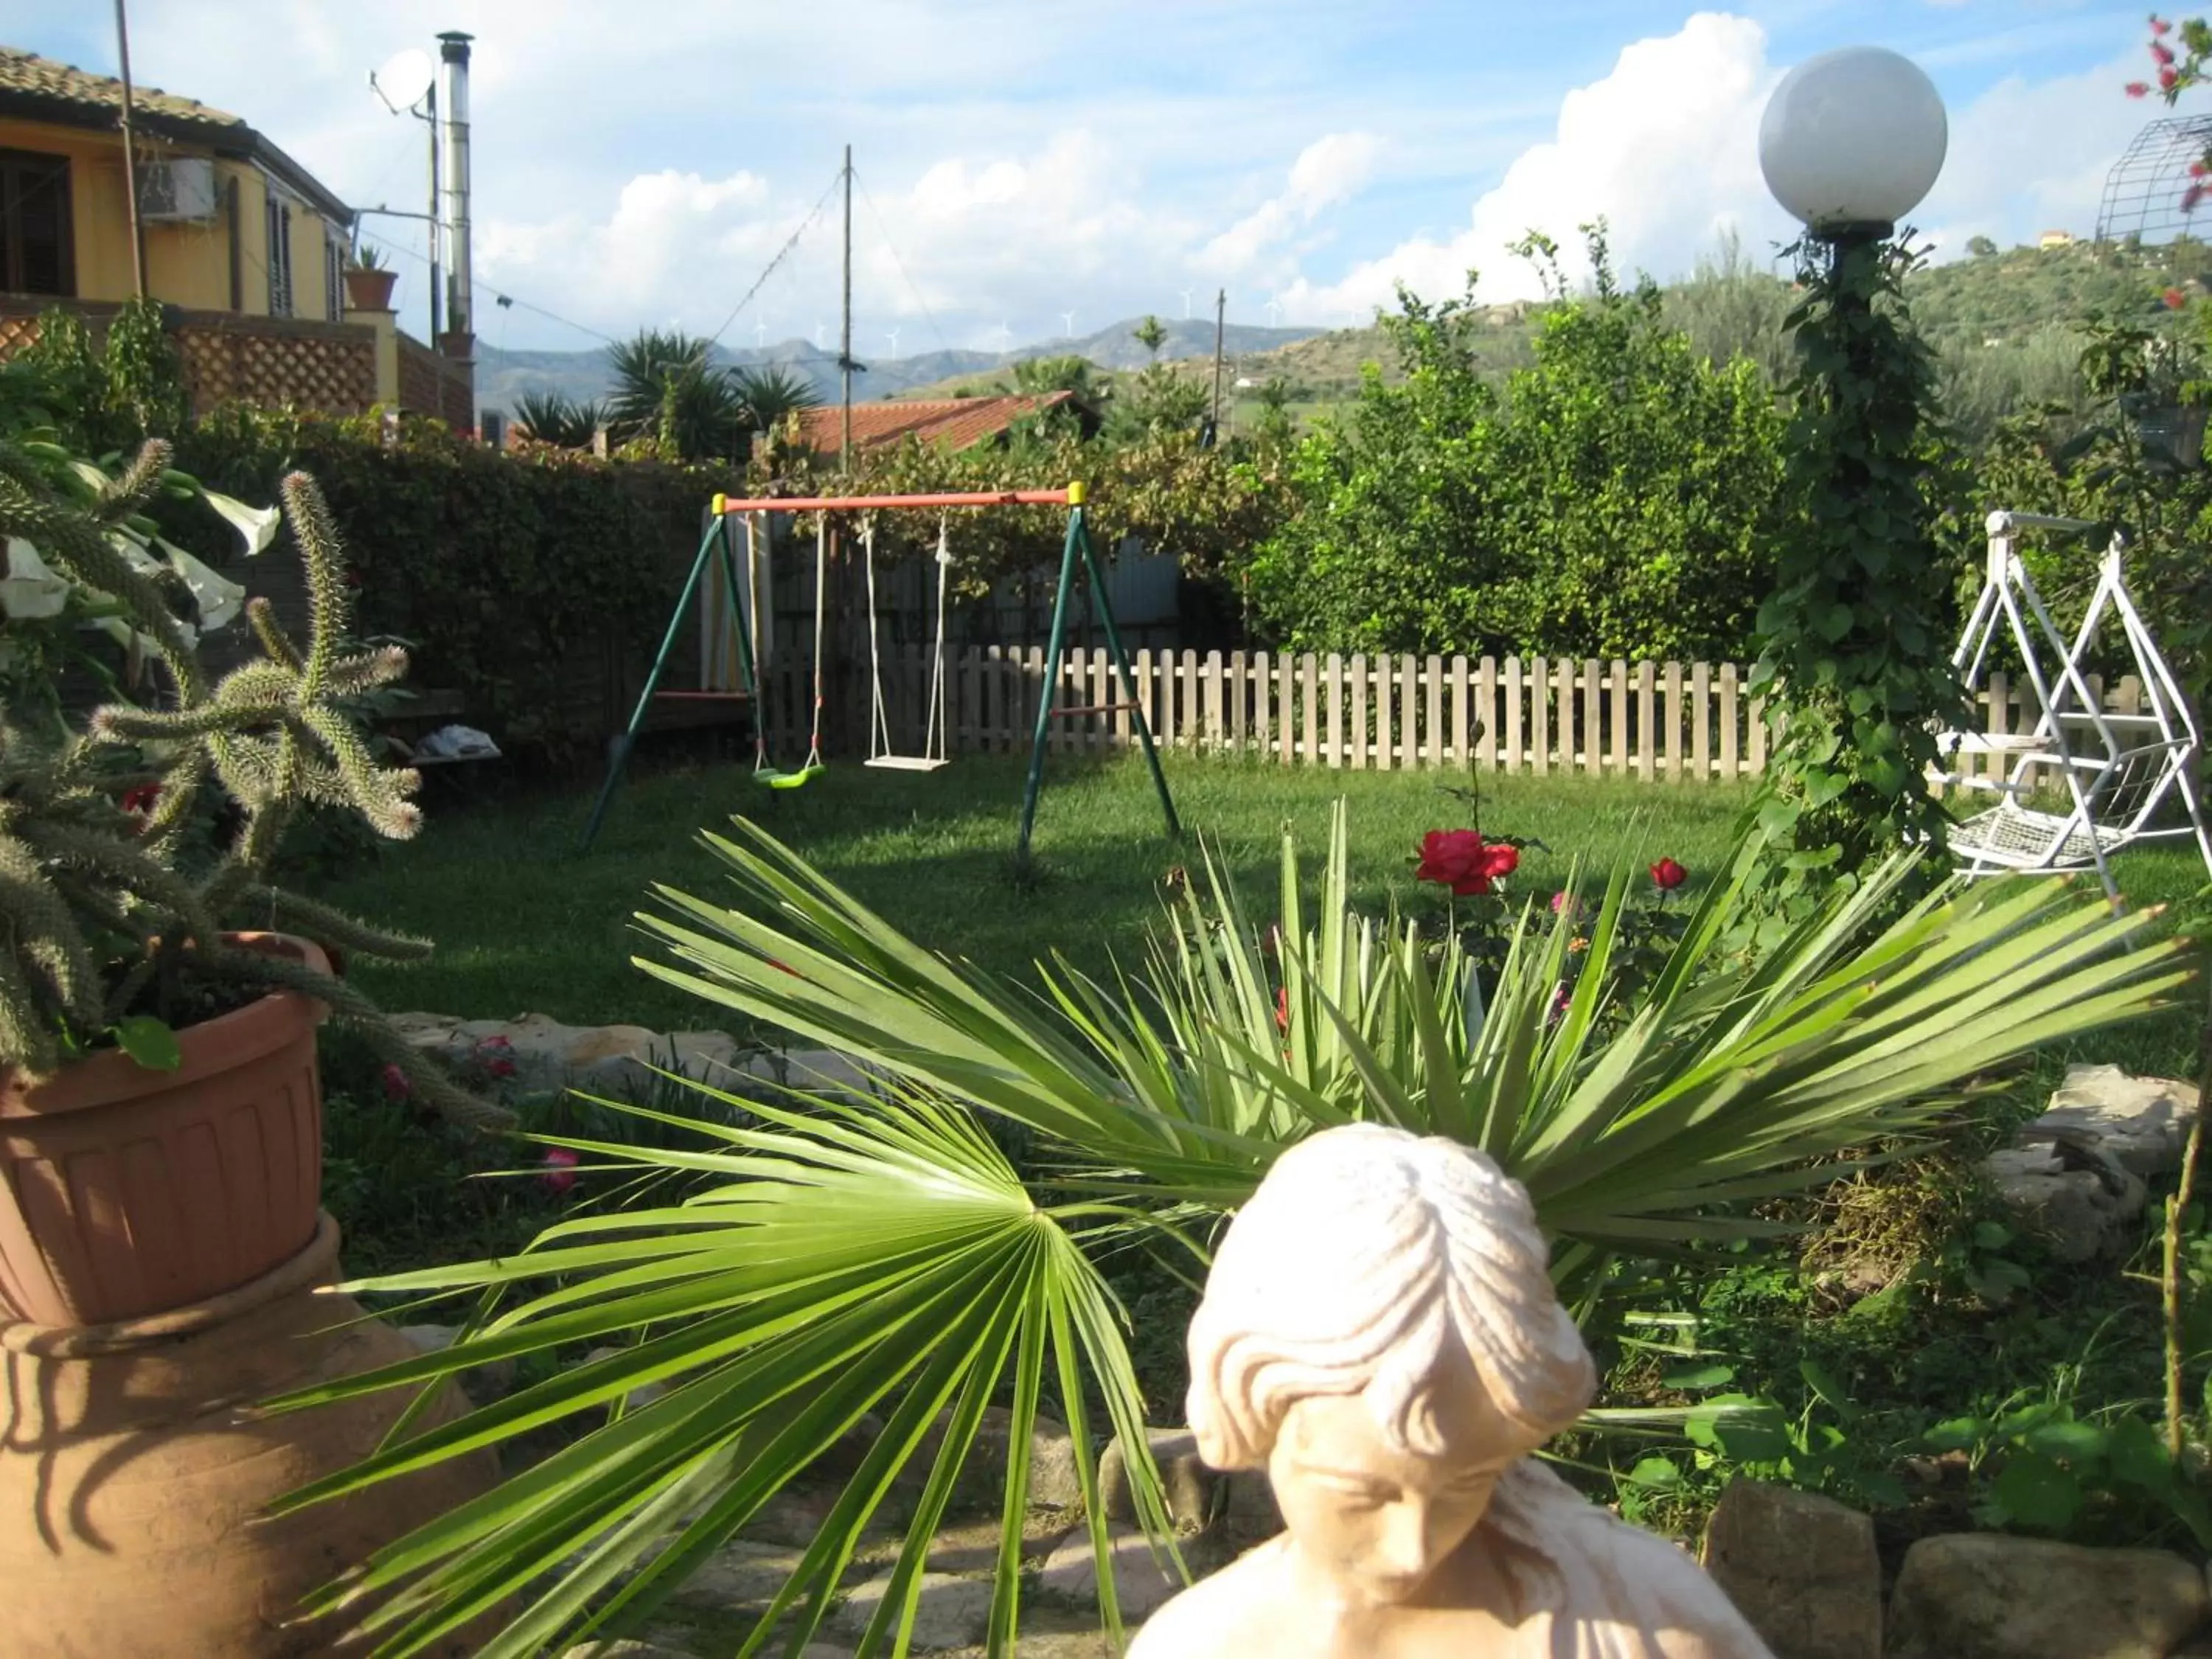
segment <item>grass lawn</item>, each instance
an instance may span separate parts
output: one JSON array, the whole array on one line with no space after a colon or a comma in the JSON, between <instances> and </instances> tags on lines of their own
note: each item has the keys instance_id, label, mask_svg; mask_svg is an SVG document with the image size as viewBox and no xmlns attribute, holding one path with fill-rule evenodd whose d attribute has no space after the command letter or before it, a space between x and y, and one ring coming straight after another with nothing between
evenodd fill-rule
<instances>
[{"instance_id":1,"label":"grass lawn","mask_svg":"<svg viewBox=\"0 0 2212 1659\"><path fill-rule=\"evenodd\" d=\"M490 1018L537 1011L571 1023L631 1022L667 1030L709 1022L714 1012L644 975L629 962L641 943L630 920L657 881L710 896L720 884L720 862L696 838L739 813L758 821L924 945L1011 975L1055 947L1093 969L1139 953L1171 867L1197 860L1194 838L1170 843L1142 762L1054 757L1034 841L1041 881L1018 884L1010 860L1024 779L1020 757L965 758L933 775L835 766L798 792L755 787L744 765L687 767L639 775L622 792L592 852L574 851L589 793L543 793L437 809L422 835L331 889L331 897L368 916L436 939L436 957L419 968L362 968L363 987L389 1006ZM1425 830L1467 825L1469 806L1442 791L1467 782L1463 774L1342 772L1170 757L1167 773L1182 820L1224 857L1258 914L1272 917L1280 827L1292 823L1317 872L1334 799L1347 796L1361 902L1434 902L1431 886L1416 902L1411 855ZM1532 837L1515 890L1548 896L1573 860L1675 858L1700 878L1724 858L1742 792L1486 776L1481 822L1489 835Z\"/></svg>"}]
</instances>

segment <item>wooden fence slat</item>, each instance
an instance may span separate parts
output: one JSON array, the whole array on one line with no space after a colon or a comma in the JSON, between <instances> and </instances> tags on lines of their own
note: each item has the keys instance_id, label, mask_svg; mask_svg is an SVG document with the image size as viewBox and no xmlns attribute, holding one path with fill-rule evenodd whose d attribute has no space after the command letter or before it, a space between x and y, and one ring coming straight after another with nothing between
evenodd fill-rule
<instances>
[{"instance_id":1,"label":"wooden fence slat","mask_svg":"<svg viewBox=\"0 0 2212 1659\"><path fill-rule=\"evenodd\" d=\"M1753 697L1749 701L1747 721L1748 731L1748 774L1754 777L1764 777L1766 766L1766 756L1769 731L1765 719L1766 700L1763 697Z\"/></svg>"},{"instance_id":2,"label":"wooden fence slat","mask_svg":"<svg viewBox=\"0 0 2212 1659\"><path fill-rule=\"evenodd\" d=\"M1033 728L1036 715L1038 696L1044 694L1045 653L1041 647L1032 646L1027 648L1021 665L1020 685L1020 716L1017 728L1026 732Z\"/></svg>"},{"instance_id":3,"label":"wooden fence slat","mask_svg":"<svg viewBox=\"0 0 2212 1659\"><path fill-rule=\"evenodd\" d=\"M1601 771L1602 675L1599 663L1595 659L1585 659L1583 668L1584 731L1583 739L1585 771L1591 775L1596 775Z\"/></svg>"},{"instance_id":4,"label":"wooden fence slat","mask_svg":"<svg viewBox=\"0 0 2212 1659\"><path fill-rule=\"evenodd\" d=\"M1218 650L1208 650L1204 659L1204 728L1202 737L1203 746L1208 750L1219 750L1226 735L1224 719L1222 655Z\"/></svg>"},{"instance_id":5,"label":"wooden fence slat","mask_svg":"<svg viewBox=\"0 0 2212 1659\"><path fill-rule=\"evenodd\" d=\"M1662 718L1665 745L1667 778L1678 783L1684 776L1684 760L1682 749L1683 680L1681 664L1671 660L1664 665L1664 711Z\"/></svg>"},{"instance_id":6,"label":"wooden fence slat","mask_svg":"<svg viewBox=\"0 0 2212 1659\"><path fill-rule=\"evenodd\" d=\"M1625 660L1615 659L1610 665L1611 696L1610 709L1613 727L1608 744L1608 768L1616 777L1626 777L1628 771L1628 684L1631 672Z\"/></svg>"},{"instance_id":7,"label":"wooden fence slat","mask_svg":"<svg viewBox=\"0 0 2212 1659\"><path fill-rule=\"evenodd\" d=\"M1346 665L1340 653L1330 653L1326 659L1324 683L1324 710L1327 738L1325 750L1326 763L1334 768L1345 768L1350 760L1345 747L1343 698Z\"/></svg>"},{"instance_id":8,"label":"wooden fence slat","mask_svg":"<svg viewBox=\"0 0 2212 1659\"><path fill-rule=\"evenodd\" d=\"M1692 762L1693 780L1703 786L1713 781L1711 769L1711 665L1700 660L1692 665Z\"/></svg>"},{"instance_id":9,"label":"wooden fence slat","mask_svg":"<svg viewBox=\"0 0 2212 1659\"><path fill-rule=\"evenodd\" d=\"M1300 754L1307 763L1317 763L1322 757L1319 714L1320 664L1316 653L1302 653L1298 659L1300 724Z\"/></svg>"},{"instance_id":10,"label":"wooden fence slat","mask_svg":"<svg viewBox=\"0 0 2212 1659\"><path fill-rule=\"evenodd\" d=\"M1438 768L1449 764L1454 757L1447 741L1444 722L1446 672L1453 673L1455 705L1464 708L1466 659L1455 656L1449 671L1442 655L1432 653L1426 658L1424 671L1426 679L1426 713L1424 755L1427 763Z\"/></svg>"},{"instance_id":11,"label":"wooden fence slat","mask_svg":"<svg viewBox=\"0 0 2212 1659\"><path fill-rule=\"evenodd\" d=\"M1739 747L1738 673L1735 663L1723 663L1720 668L1720 707L1719 710L1721 775L1723 781L1734 784L1741 775Z\"/></svg>"},{"instance_id":12,"label":"wooden fence slat","mask_svg":"<svg viewBox=\"0 0 2212 1659\"><path fill-rule=\"evenodd\" d=\"M1551 748L1548 718L1551 686L1547 661L1539 655L1532 660L1529 702L1531 763L1537 776L1548 774Z\"/></svg>"},{"instance_id":13,"label":"wooden fence slat","mask_svg":"<svg viewBox=\"0 0 2212 1659\"><path fill-rule=\"evenodd\" d=\"M1348 666L1351 690L1351 707L1349 718L1350 768L1362 770L1368 765L1370 742L1368 722L1369 664L1364 653L1353 653Z\"/></svg>"},{"instance_id":14,"label":"wooden fence slat","mask_svg":"<svg viewBox=\"0 0 2212 1659\"><path fill-rule=\"evenodd\" d=\"M1523 679L1522 662L1516 654L1505 659L1503 697L1505 723L1505 744L1504 770L1518 774L1522 760L1523 726Z\"/></svg>"},{"instance_id":15,"label":"wooden fence slat","mask_svg":"<svg viewBox=\"0 0 2212 1659\"><path fill-rule=\"evenodd\" d=\"M1647 660L1637 664L1637 732L1636 741L1637 774L1643 781L1649 782L1655 778L1659 751L1655 690L1655 665Z\"/></svg>"},{"instance_id":16,"label":"wooden fence slat","mask_svg":"<svg viewBox=\"0 0 2212 1659\"><path fill-rule=\"evenodd\" d=\"M1393 723L1393 686L1394 660L1388 653L1379 653L1369 665L1373 700L1373 709L1370 752L1375 756L1374 763L1380 769L1389 770L1394 763Z\"/></svg>"}]
</instances>

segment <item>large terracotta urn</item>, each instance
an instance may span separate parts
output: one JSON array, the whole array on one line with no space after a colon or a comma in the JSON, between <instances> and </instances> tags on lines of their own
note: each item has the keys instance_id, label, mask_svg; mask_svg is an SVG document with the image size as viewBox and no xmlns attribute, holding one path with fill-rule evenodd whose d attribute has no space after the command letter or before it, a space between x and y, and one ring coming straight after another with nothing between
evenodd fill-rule
<instances>
[{"instance_id":1,"label":"large terracotta urn","mask_svg":"<svg viewBox=\"0 0 2212 1659\"><path fill-rule=\"evenodd\" d=\"M0 1074L0 1654L10 1659L287 1659L368 1652L336 1623L296 1624L301 1598L409 1529L487 1490L497 1474L489 1454L453 1462L274 1522L262 1517L270 1500L370 1454L413 1398L409 1389L273 1418L252 1409L269 1397L413 1357L409 1342L346 1297L318 1290L338 1278L338 1228L319 1207L322 1100L313 1044L325 1009L309 997L280 992L178 1033L184 1061L174 1072L147 1071L118 1053L87 1058L36 1084ZM464 1406L450 1383L440 1384L422 1425L450 1420ZM240 939L321 964L323 953L299 940ZM441 1652L465 1656L475 1644L458 1638Z\"/></svg>"}]
</instances>

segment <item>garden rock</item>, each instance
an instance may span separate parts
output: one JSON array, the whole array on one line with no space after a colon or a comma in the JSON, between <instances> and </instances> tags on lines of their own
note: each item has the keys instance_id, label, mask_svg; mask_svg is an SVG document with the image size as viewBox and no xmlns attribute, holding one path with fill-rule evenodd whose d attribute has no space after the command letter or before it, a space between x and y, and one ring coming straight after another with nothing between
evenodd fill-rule
<instances>
[{"instance_id":1,"label":"garden rock","mask_svg":"<svg viewBox=\"0 0 2212 1659\"><path fill-rule=\"evenodd\" d=\"M562 1659L695 1659L691 1654L660 1644L635 1640L593 1640L569 1649L562 1656Z\"/></svg>"},{"instance_id":2,"label":"garden rock","mask_svg":"<svg viewBox=\"0 0 2212 1659\"><path fill-rule=\"evenodd\" d=\"M1207 1528L1218 1514L1216 1504L1225 1477L1205 1464L1199 1455L1195 1437L1188 1428L1148 1428L1147 1436L1152 1457L1160 1474L1170 1516L1179 1528L1192 1530ZM1138 1521L1123 1444L1117 1436L1108 1446L1099 1462L1098 1480L1102 1510L1108 1522L1133 1524Z\"/></svg>"},{"instance_id":3,"label":"garden rock","mask_svg":"<svg viewBox=\"0 0 2212 1659\"><path fill-rule=\"evenodd\" d=\"M1030 1441L1030 1504L1039 1507L1059 1508L1079 1504L1081 1498L1072 1437L1065 1425L1040 1413L1035 1419ZM983 1411L973 1447L954 1486L954 1504L998 1503L1004 1493L1013 1415L1006 1407L991 1407ZM926 1435L917 1452L900 1473L895 1484L904 1490L917 1491L926 1485L950 1419L950 1412L941 1414Z\"/></svg>"},{"instance_id":4,"label":"garden rock","mask_svg":"<svg viewBox=\"0 0 2212 1659\"><path fill-rule=\"evenodd\" d=\"M2147 1202L2145 1182L2103 1150L2068 1140L2053 1139L1994 1153L1984 1160L1983 1170L2002 1201L2027 1227L2043 1237L2054 1256L2063 1262L2081 1263L2094 1260L2124 1239Z\"/></svg>"},{"instance_id":5,"label":"garden rock","mask_svg":"<svg viewBox=\"0 0 2212 1659\"><path fill-rule=\"evenodd\" d=\"M393 1022L407 1042L453 1067L497 1059L511 1064L513 1086L532 1092L574 1087L592 1093L635 1096L648 1092L657 1081L654 1068L674 1071L697 1080L727 1085L738 1072L742 1052L735 1039L722 1032L695 1031L661 1035L636 1025L570 1026L534 1012L510 1021L460 1020L433 1013L396 1015Z\"/></svg>"},{"instance_id":6,"label":"garden rock","mask_svg":"<svg viewBox=\"0 0 2212 1659\"><path fill-rule=\"evenodd\" d=\"M1134 1623L1149 1616L1184 1587L1170 1560L1156 1554L1141 1532L1116 1531L1109 1535L1109 1555L1120 1612L1125 1623ZM1087 1528L1073 1531L1047 1560L1036 1582L1042 1593L1089 1607L1097 1606L1098 1589L1097 1560ZM1203 1569L1186 1556L1186 1563L1195 1574Z\"/></svg>"},{"instance_id":7,"label":"garden rock","mask_svg":"<svg viewBox=\"0 0 2212 1659\"><path fill-rule=\"evenodd\" d=\"M1911 1547L1899 1573L1890 1603L1888 1659L2164 1659L2212 1613L2203 1572L2179 1556L2154 1551L2091 1548L1990 1534L1924 1538Z\"/></svg>"},{"instance_id":8,"label":"garden rock","mask_svg":"<svg viewBox=\"0 0 2212 1659\"><path fill-rule=\"evenodd\" d=\"M920 1579L921 1591L913 1628L912 1646L921 1650L960 1647L983 1638L996 1587L990 1577L962 1577L926 1571ZM850 1589L832 1620L833 1626L841 1633L857 1639L876 1613L892 1586L892 1575L888 1573Z\"/></svg>"},{"instance_id":9,"label":"garden rock","mask_svg":"<svg viewBox=\"0 0 2212 1659\"><path fill-rule=\"evenodd\" d=\"M513 1387L516 1361L511 1357L471 1367L459 1374L458 1382L474 1403L483 1404L501 1398ZM423 1353L442 1352L452 1346L458 1334L458 1327L426 1323L402 1327L399 1333Z\"/></svg>"},{"instance_id":10,"label":"garden rock","mask_svg":"<svg viewBox=\"0 0 2212 1659\"><path fill-rule=\"evenodd\" d=\"M1762 1482L1738 1480L1729 1486L1710 1517L1699 1559L1779 1659L1881 1659L1882 1615L1881 1568L1871 1518L1832 1499Z\"/></svg>"},{"instance_id":11,"label":"garden rock","mask_svg":"<svg viewBox=\"0 0 2212 1659\"><path fill-rule=\"evenodd\" d=\"M2193 1085L2172 1079L2136 1078L2116 1066L2069 1066L2063 1085L2051 1095L2047 1110L2020 1132L2023 1145L2060 1140L2103 1152L2130 1173L2147 1181L2179 1171L2190 1124L2197 1109L2198 1091Z\"/></svg>"}]
</instances>

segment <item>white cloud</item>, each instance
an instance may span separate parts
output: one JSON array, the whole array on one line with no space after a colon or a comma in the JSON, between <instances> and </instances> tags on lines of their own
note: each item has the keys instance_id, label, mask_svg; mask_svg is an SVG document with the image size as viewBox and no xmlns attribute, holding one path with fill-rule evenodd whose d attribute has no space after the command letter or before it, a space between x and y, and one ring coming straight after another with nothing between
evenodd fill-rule
<instances>
[{"instance_id":1,"label":"white cloud","mask_svg":"<svg viewBox=\"0 0 2212 1659\"><path fill-rule=\"evenodd\" d=\"M1196 257L1200 269L1217 276L1244 276L1269 255L1276 253L1326 210L1351 200L1371 177L1383 145L1376 135L1358 131L1329 134L1305 147L1290 169L1286 188L1208 242Z\"/></svg>"},{"instance_id":2,"label":"white cloud","mask_svg":"<svg viewBox=\"0 0 2212 1659\"><path fill-rule=\"evenodd\" d=\"M1540 290L1536 276L1506 251L1532 228L1573 246L1577 225L1604 216L1609 222L1615 259L1626 270L1644 265L1662 272L1683 269L1724 229L1735 228L1753 248L1768 236L1786 234L1786 220L1769 199L1757 169L1756 134L1759 113L1778 72L1766 63L1764 30L1747 18L1706 13L1692 15L1675 34L1638 41L1625 49L1607 76L1565 95L1554 137L1522 152L1497 185L1474 202L1467 228L1446 238L1415 237L1328 284L1301 281L1285 292L1288 315L1300 322L1354 321L1391 302L1399 281L1431 297L1457 294L1469 269L1480 270L1480 294L1491 301L1531 296Z\"/></svg>"}]
</instances>

